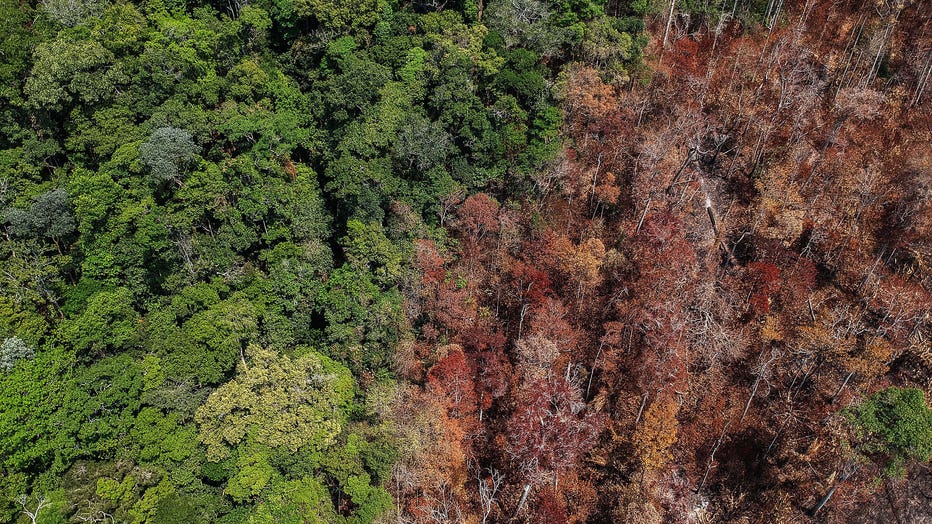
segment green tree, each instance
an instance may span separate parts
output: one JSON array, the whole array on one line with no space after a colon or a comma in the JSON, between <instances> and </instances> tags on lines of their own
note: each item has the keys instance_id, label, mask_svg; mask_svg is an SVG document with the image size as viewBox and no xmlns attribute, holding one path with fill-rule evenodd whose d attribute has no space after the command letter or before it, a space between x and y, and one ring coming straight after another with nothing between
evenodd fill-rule
<instances>
[{"instance_id":1,"label":"green tree","mask_svg":"<svg viewBox=\"0 0 932 524\"><path fill-rule=\"evenodd\" d=\"M155 130L146 142L139 146L140 159L147 168L154 179L159 182L173 181L180 185L182 176L185 170L193 161L200 149L194 142L190 133L185 130L171 127L163 127Z\"/></svg>"},{"instance_id":2,"label":"green tree","mask_svg":"<svg viewBox=\"0 0 932 524\"><path fill-rule=\"evenodd\" d=\"M125 353L112 357L106 357L88 366L78 367L64 389L64 398L62 410L58 415L63 434L73 435L75 446L61 450L64 460L82 457L98 459L109 459L129 444L132 428L141 405L140 400L142 384L141 368L133 358Z\"/></svg>"},{"instance_id":3,"label":"green tree","mask_svg":"<svg viewBox=\"0 0 932 524\"><path fill-rule=\"evenodd\" d=\"M421 172L425 172L436 166L442 165L447 159L452 150L452 141L450 136L439 122L433 122L422 116L415 114L400 129L395 140L394 151L396 157L406 169L416 169Z\"/></svg>"},{"instance_id":4,"label":"green tree","mask_svg":"<svg viewBox=\"0 0 932 524\"><path fill-rule=\"evenodd\" d=\"M329 354L348 364L354 372L373 371L386 367L390 360L404 322L401 312L401 298L396 289L382 291L375 282L376 278L367 271L356 272L348 265L344 265L333 272L318 296L318 307L327 322L325 330L330 343Z\"/></svg>"},{"instance_id":5,"label":"green tree","mask_svg":"<svg viewBox=\"0 0 932 524\"><path fill-rule=\"evenodd\" d=\"M121 70L114 65L115 56L95 40L76 40L64 37L37 45L32 72L26 81L24 90L31 104L36 107L53 110L61 110L75 103L93 104L111 98L114 93L114 87L125 78Z\"/></svg>"},{"instance_id":6,"label":"green tree","mask_svg":"<svg viewBox=\"0 0 932 524\"><path fill-rule=\"evenodd\" d=\"M300 15L313 18L323 26L329 29L344 29L350 27L359 28L370 27L377 21L385 5L381 0L365 0L361 1L345 0L292 0L296 12Z\"/></svg>"},{"instance_id":7,"label":"green tree","mask_svg":"<svg viewBox=\"0 0 932 524\"><path fill-rule=\"evenodd\" d=\"M96 16L103 10L104 2L100 0L41 0L40 5L41 9L48 17L65 26L69 27L73 27L80 24L90 17Z\"/></svg>"},{"instance_id":8,"label":"green tree","mask_svg":"<svg viewBox=\"0 0 932 524\"><path fill-rule=\"evenodd\" d=\"M341 430L344 417L341 409L353 396L353 379L346 368L312 351L292 358L252 344L247 350L247 359L240 363L236 377L216 390L194 416L200 430L200 439L207 447L207 458L215 461L230 456L230 448L242 443L261 444L272 448L283 447L294 452L306 446L312 449L323 450L332 444Z\"/></svg>"},{"instance_id":9,"label":"green tree","mask_svg":"<svg viewBox=\"0 0 932 524\"><path fill-rule=\"evenodd\" d=\"M100 291L89 298L83 311L74 317L63 321L61 325L61 335L62 341L74 348L79 355L90 357L126 349L136 339L139 316L133 307L133 299L130 291L124 287L109 291Z\"/></svg>"},{"instance_id":10,"label":"green tree","mask_svg":"<svg viewBox=\"0 0 932 524\"><path fill-rule=\"evenodd\" d=\"M387 238L381 225L374 222L368 224L352 219L347 222L347 235L342 240L349 264L357 271L362 272L372 271L384 284L392 284L400 275L402 262L404 258L402 250L395 242Z\"/></svg>"},{"instance_id":11,"label":"green tree","mask_svg":"<svg viewBox=\"0 0 932 524\"><path fill-rule=\"evenodd\" d=\"M171 311L151 313L146 329L147 344L162 359L161 364L167 376L183 381L192 379L200 385L221 383L234 368L250 341L256 337L258 324L256 305L238 295L200 310L193 314L179 326Z\"/></svg>"},{"instance_id":12,"label":"green tree","mask_svg":"<svg viewBox=\"0 0 932 524\"><path fill-rule=\"evenodd\" d=\"M4 217L10 224L10 230L13 235L25 237L53 239L57 241L75 231L75 220L69 205L67 192L61 188L56 188L40 195L34 199L28 210L13 208L7 209L4 213Z\"/></svg>"},{"instance_id":13,"label":"green tree","mask_svg":"<svg viewBox=\"0 0 932 524\"><path fill-rule=\"evenodd\" d=\"M919 463L928 462L932 456L932 412L926 402L922 391L915 388L891 387L876 393L859 405L846 411L846 415L854 427L858 443L858 450L873 458L883 465L885 476L902 476L908 463L914 460Z\"/></svg>"}]
</instances>

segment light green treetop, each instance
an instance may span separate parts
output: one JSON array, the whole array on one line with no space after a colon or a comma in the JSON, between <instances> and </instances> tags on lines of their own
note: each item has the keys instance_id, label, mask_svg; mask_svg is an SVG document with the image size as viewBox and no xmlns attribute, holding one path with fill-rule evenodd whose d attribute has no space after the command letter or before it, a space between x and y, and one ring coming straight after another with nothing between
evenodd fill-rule
<instances>
[{"instance_id":1,"label":"light green treetop","mask_svg":"<svg viewBox=\"0 0 932 524\"><path fill-rule=\"evenodd\" d=\"M282 447L295 451L305 446L323 450L333 443L344 425L341 407L351 399L353 392L352 377L346 368L314 352L293 358L256 345L250 345L246 352L248 360L240 363L236 377L216 390L196 412L195 419L200 429L200 439L207 447L207 458L216 461L230 456L230 447L245 442L265 445L273 448Z\"/></svg>"}]
</instances>

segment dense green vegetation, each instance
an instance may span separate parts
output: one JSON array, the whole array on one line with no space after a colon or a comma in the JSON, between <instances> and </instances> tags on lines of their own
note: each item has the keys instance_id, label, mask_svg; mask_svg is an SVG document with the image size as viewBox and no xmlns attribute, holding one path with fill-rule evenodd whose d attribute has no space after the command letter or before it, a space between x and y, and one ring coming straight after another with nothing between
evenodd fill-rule
<instances>
[{"instance_id":1,"label":"dense green vegetation","mask_svg":"<svg viewBox=\"0 0 932 524\"><path fill-rule=\"evenodd\" d=\"M243 2L50 0L34 3L0 2L0 409L0 522L26 518L16 497L31 511L45 497L40 523L111 517L122 522L370 522L393 506L384 485L397 452L390 421L379 419L374 385L392 383L392 352L411 331L402 304L413 238L428 237L448 243L441 222L449 204L479 189L494 191L504 200L532 189L531 177L559 152L562 119L553 88L566 61L590 61L615 82L627 81L640 62L641 20L606 17L598 0L531 2L518 14L515 3L451 2L440 11L430 2L295 0Z\"/></svg>"},{"instance_id":2,"label":"dense green vegetation","mask_svg":"<svg viewBox=\"0 0 932 524\"><path fill-rule=\"evenodd\" d=\"M876 393L860 405L845 412L855 428L860 451L868 456L878 458L884 466L884 474L891 476L903 476L906 463L912 459L920 463L928 462L932 456L932 412L926 404L922 390L915 388L904 388L892 387Z\"/></svg>"}]
</instances>

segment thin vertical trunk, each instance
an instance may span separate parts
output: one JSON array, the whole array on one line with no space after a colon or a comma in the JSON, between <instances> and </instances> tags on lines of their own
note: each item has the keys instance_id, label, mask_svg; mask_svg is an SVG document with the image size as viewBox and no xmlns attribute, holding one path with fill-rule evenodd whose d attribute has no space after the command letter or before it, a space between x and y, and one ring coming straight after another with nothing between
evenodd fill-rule
<instances>
[{"instance_id":1,"label":"thin vertical trunk","mask_svg":"<svg viewBox=\"0 0 932 524\"><path fill-rule=\"evenodd\" d=\"M739 422L743 421L748 412L751 405L758 389L761 378L762 373L759 373L754 382L751 393L741 416Z\"/></svg>"},{"instance_id":2,"label":"thin vertical trunk","mask_svg":"<svg viewBox=\"0 0 932 524\"><path fill-rule=\"evenodd\" d=\"M520 315L519 326L518 339L520 340L522 335L524 319L528 310L528 304L523 304L521 310Z\"/></svg>"},{"instance_id":3,"label":"thin vertical trunk","mask_svg":"<svg viewBox=\"0 0 932 524\"><path fill-rule=\"evenodd\" d=\"M638 424L643 413L648 396L648 393L643 393L638 413L636 419L634 423L635 427Z\"/></svg>"},{"instance_id":4,"label":"thin vertical trunk","mask_svg":"<svg viewBox=\"0 0 932 524\"><path fill-rule=\"evenodd\" d=\"M593 361L592 369L591 369L587 385L585 398L588 402L593 378L598 365L599 359L604 345L604 341L600 341L600 344L595 358Z\"/></svg>"},{"instance_id":5,"label":"thin vertical trunk","mask_svg":"<svg viewBox=\"0 0 932 524\"><path fill-rule=\"evenodd\" d=\"M531 488L531 484L524 484L522 496L519 501L518 505L512 518L517 518L526 503Z\"/></svg>"},{"instance_id":6,"label":"thin vertical trunk","mask_svg":"<svg viewBox=\"0 0 932 524\"><path fill-rule=\"evenodd\" d=\"M847 375L845 379L839 388L833 396L830 403L834 403L854 374L854 371L850 371Z\"/></svg>"},{"instance_id":7,"label":"thin vertical trunk","mask_svg":"<svg viewBox=\"0 0 932 524\"><path fill-rule=\"evenodd\" d=\"M670 4L662 42L662 47L664 50L667 46L668 40L668 36L672 22L672 18L674 11L676 0L670 0Z\"/></svg>"},{"instance_id":8,"label":"thin vertical trunk","mask_svg":"<svg viewBox=\"0 0 932 524\"><path fill-rule=\"evenodd\" d=\"M765 460L769 455L782 432L785 427L789 421L791 414L787 414L787 418L780 426L775 434L763 456Z\"/></svg>"},{"instance_id":9,"label":"thin vertical trunk","mask_svg":"<svg viewBox=\"0 0 932 524\"><path fill-rule=\"evenodd\" d=\"M700 493L713 467L715 454L723 442L726 433L731 421L729 420L725 425L719 437L711 451L705 472L699 486L695 489L696 493Z\"/></svg>"},{"instance_id":10,"label":"thin vertical trunk","mask_svg":"<svg viewBox=\"0 0 932 524\"><path fill-rule=\"evenodd\" d=\"M927 58L923 73L920 74L919 82L917 87L915 96L912 103L913 106L918 105L921 99L930 75L932 75L932 50L927 54Z\"/></svg>"},{"instance_id":11,"label":"thin vertical trunk","mask_svg":"<svg viewBox=\"0 0 932 524\"><path fill-rule=\"evenodd\" d=\"M839 92L844 86L844 82L849 70L854 53L861 36L863 29L865 15L863 11L857 24L857 32L851 46L846 60L844 69L839 79L838 87L836 89L833 99L837 96Z\"/></svg>"},{"instance_id":12,"label":"thin vertical trunk","mask_svg":"<svg viewBox=\"0 0 932 524\"><path fill-rule=\"evenodd\" d=\"M840 476L835 481L832 486L823 497L810 512L811 517L815 517L818 512L823 508L832 497L840 484L841 483L847 480L857 471L858 467L853 461L849 461L844 467Z\"/></svg>"},{"instance_id":13,"label":"thin vertical trunk","mask_svg":"<svg viewBox=\"0 0 932 524\"><path fill-rule=\"evenodd\" d=\"M695 150L691 148L688 151L687 158L678 170L674 177L666 189L668 193L678 181L682 174L689 165L689 164L695 160Z\"/></svg>"},{"instance_id":14,"label":"thin vertical trunk","mask_svg":"<svg viewBox=\"0 0 932 524\"><path fill-rule=\"evenodd\" d=\"M650 207L652 200L650 196L645 205L645 207L640 218L636 228L635 234L636 236L639 232L645 219L647 213Z\"/></svg>"},{"instance_id":15,"label":"thin vertical trunk","mask_svg":"<svg viewBox=\"0 0 932 524\"><path fill-rule=\"evenodd\" d=\"M831 498L836 490L837 488L837 484L834 484L828 491L812 510L810 514L814 517Z\"/></svg>"}]
</instances>

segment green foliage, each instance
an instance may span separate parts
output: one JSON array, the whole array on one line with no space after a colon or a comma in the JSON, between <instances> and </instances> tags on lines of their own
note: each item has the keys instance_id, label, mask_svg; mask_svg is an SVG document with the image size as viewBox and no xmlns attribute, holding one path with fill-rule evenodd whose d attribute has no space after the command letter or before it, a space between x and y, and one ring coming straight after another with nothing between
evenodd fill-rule
<instances>
[{"instance_id":1,"label":"green foliage","mask_svg":"<svg viewBox=\"0 0 932 524\"><path fill-rule=\"evenodd\" d=\"M400 297L395 290L384 292L379 289L372 274L367 272L356 272L344 265L333 272L318 298L319 307L327 322L326 333L330 343L328 355L347 363L354 372L371 371L387 367L391 360L391 354L398 340L403 321L400 312Z\"/></svg>"},{"instance_id":2,"label":"green foliage","mask_svg":"<svg viewBox=\"0 0 932 524\"><path fill-rule=\"evenodd\" d=\"M312 352L293 358L252 344L247 351L248 360L241 362L236 378L216 390L194 416L200 428L200 439L207 447L207 457L213 461L229 457L231 447L241 443L258 444L274 448L281 447L294 451L306 446L315 450L326 449L339 434L342 422L339 408L352 397L353 380L346 368ZM263 470L253 459L248 459L254 474L248 474L251 480Z\"/></svg>"},{"instance_id":3,"label":"green foliage","mask_svg":"<svg viewBox=\"0 0 932 524\"><path fill-rule=\"evenodd\" d=\"M140 160L149 170L153 178L159 182L172 180L179 181L185 167L191 163L195 155L199 150L190 133L182 129L167 127L163 127L155 130L146 142L140 146Z\"/></svg>"},{"instance_id":4,"label":"green foliage","mask_svg":"<svg viewBox=\"0 0 932 524\"><path fill-rule=\"evenodd\" d=\"M196 312L179 326L176 321L163 315L154 315L147 333L148 345L162 357L162 365L168 375L182 379L194 378L199 384L217 384L233 370L236 362L250 341L254 338L258 323L255 306L249 301L241 298L233 298L210 305L207 309Z\"/></svg>"},{"instance_id":5,"label":"green foliage","mask_svg":"<svg viewBox=\"0 0 932 524\"><path fill-rule=\"evenodd\" d=\"M133 301L130 291L124 287L111 291L101 291L90 297L81 313L74 318L66 319L61 325L61 336L63 341L82 355L92 356L110 353L128 348L137 334L138 315L132 305Z\"/></svg>"},{"instance_id":6,"label":"green foliage","mask_svg":"<svg viewBox=\"0 0 932 524\"><path fill-rule=\"evenodd\" d=\"M28 209L10 208L4 212L4 219L10 223L10 232L14 235L24 237L39 238L60 239L75 231L75 221L68 203L68 195L64 189L58 188L46 192L35 198Z\"/></svg>"},{"instance_id":7,"label":"green foliage","mask_svg":"<svg viewBox=\"0 0 932 524\"><path fill-rule=\"evenodd\" d=\"M21 493L56 493L54 519L89 520L107 513L124 522L372 522L391 505L384 487L397 454L392 431L354 402L357 382L364 388L393 374L393 353L408 327L402 308L402 287L411 284L412 240L436 228L444 199L453 194L493 189L521 197L533 187L530 176L558 154L561 117L551 90L557 63L583 59L625 72L640 54L633 30L602 18L597 1L492 2L479 24L479 2L454 2L443 8L378 0L265 0L227 5L179 1L43 0L36 2L0 2L0 399L0 520L13 519L12 498Z\"/></svg>"},{"instance_id":8,"label":"green foliage","mask_svg":"<svg viewBox=\"0 0 932 524\"><path fill-rule=\"evenodd\" d=\"M100 0L42 0L40 3L40 8L48 17L65 26L69 27L73 27L80 24L90 17L98 15L103 10L103 2Z\"/></svg>"},{"instance_id":9,"label":"green foliage","mask_svg":"<svg viewBox=\"0 0 932 524\"><path fill-rule=\"evenodd\" d=\"M342 241L348 262L356 271L362 272L373 271L383 283L390 284L400 276L403 253L396 243L387 238L380 224L374 223L365 224L357 220L348 220L347 225L347 235Z\"/></svg>"},{"instance_id":10,"label":"green foliage","mask_svg":"<svg viewBox=\"0 0 932 524\"><path fill-rule=\"evenodd\" d=\"M70 376L70 368L73 360L70 354L59 351L51 351L38 353L35 359L23 361L0 376L0 458L0 469L4 473L0 476L15 475L19 472L42 471L56 464L56 453L62 448L67 449L69 436L62 428L61 410ZM59 461L55 467L60 468L64 465Z\"/></svg>"},{"instance_id":11,"label":"green foliage","mask_svg":"<svg viewBox=\"0 0 932 524\"><path fill-rule=\"evenodd\" d=\"M928 407L921 389L891 387L874 394L861 404L846 411L846 415L854 426L859 443L858 449L867 455L877 457L884 466L884 475L896 477L904 475L906 463L914 460L919 463L924 463L932 459L932 410Z\"/></svg>"},{"instance_id":12,"label":"green foliage","mask_svg":"<svg viewBox=\"0 0 932 524\"><path fill-rule=\"evenodd\" d=\"M196 432L193 427L180 425L180 416L176 413L171 412L166 415L159 410L151 407L144 407L137 415L129 440L138 448L138 452L134 453L142 462L158 464L167 469L174 467L176 463L180 463L186 460L195 453L196 445Z\"/></svg>"},{"instance_id":13,"label":"green foliage","mask_svg":"<svg viewBox=\"0 0 932 524\"><path fill-rule=\"evenodd\" d=\"M504 38L505 45L509 48L526 48L546 57L554 56L572 37L572 33L558 23L547 2L539 0L496 1L489 6L486 24Z\"/></svg>"},{"instance_id":14,"label":"green foliage","mask_svg":"<svg viewBox=\"0 0 932 524\"><path fill-rule=\"evenodd\" d=\"M52 41L40 44L35 50L34 63L31 75L27 78L24 91L33 106L53 110L61 110L75 103L93 104L105 100L113 94L115 86L124 78L121 69L113 67L114 55L95 40L74 40L65 36Z\"/></svg>"},{"instance_id":15,"label":"green foliage","mask_svg":"<svg viewBox=\"0 0 932 524\"><path fill-rule=\"evenodd\" d=\"M125 355L104 358L89 366L75 369L74 375L66 385L60 422L64 427L63 433L74 436L76 446L71 450L63 450L64 457L112 458L128 444L135 417L140 408L140 396L142 384L141 369L131 356Z\"/></svg>"}]
</instances>

